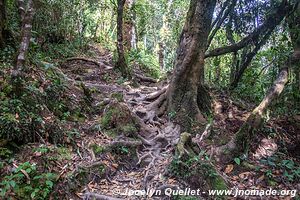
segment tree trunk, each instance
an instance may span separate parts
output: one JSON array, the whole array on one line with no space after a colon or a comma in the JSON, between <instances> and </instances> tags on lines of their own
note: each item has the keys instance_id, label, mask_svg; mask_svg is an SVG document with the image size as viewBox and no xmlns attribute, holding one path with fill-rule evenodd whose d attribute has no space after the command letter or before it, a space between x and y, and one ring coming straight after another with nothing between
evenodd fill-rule
<instances>
[{"instance_id":1,"label":"tree trunk","mask_svg":"<svg viewBox=\"0 0 300 200\"><path fill-rule=\"evenodd\" d=\"M16 60L16 63L13 70L12 75L13 78L17 78L21 75L24 68L25 63L26 59L26 55L29 47L31 36L32 24L34 12L33 4L32 0L28 0L27 5L25 5L25 2L20 0L19 2L18 0L19 6L19 10L21 17L22 22L21 33L21 41Z\"/></svg>"},{"instance_id":2,"label":"tree trunk","mask_svg":"<svg viewBox=\"0 0 300 200\"><path fill-rule=\"evenodd\" d=\"M289 27L290 34L294 50L296 51L294 52L300 52L300 31L299 33L300 27L300 4L298 4L298 8L296 10L287 20ZM296 87L299 93L300 93L300 66L298 62L298 65L293 66L295 67L294 71L296 75Z\"/></svg>"},{"instance_id":3,"label":"tree trunk","mask_svg":"<svg viewBox=\"0 0 300 200\"><path fill-rule=\"evenodd\" d=\"M221 65L221 61L220 57L216 57L215 59L214 57L214 63L213 61L215 68L215 83L218 84L219 84L221 73L221 68L220 63Z\"/></svg>"},{"instance_id":4,"label":"tree trunk","mask_svg":"<svg viewBox=\"0 0 300 200\"><path fill-rule=\"evenodd\" d=\"M164 55L165 47L163 42L159 42L159 50L158 54L159 58L159 62L161 70L164 70Z\"/></svg>"},{"instance_id":5,"label":"tree trunk","mask_svg":"<svg viewBox=\"0 0 300 200\"><path fill-rule=\"evenodd\" d=\"M129 75L127 64L125 58L124 46L123 42L123 16L124 10L125 0L118 0L117 20L117 44L118 60L116 64L116 66L121 72L123 77L128 77Z\"/></svg>"},{"instance_id":6,"label":"tree trunk","mask_svg":"<svg viewBox=\"0 0 300 200\"><path fill-rule=\"evenodd\" d=\"M132 13L132 7L134 6L135 2L135 0L125 0L124 11L125 9L124 22L124 41L125 49L128 53L132 48L135 49L136 49L136 33L135 26L136 28L134 21L135 15L136 14Z\"/></svg>"},{"instance_id":7,"label":"tree trunk","mask_svg":"<svg viewBox=\"0 0 300 200\"><path fill-rule=\"evenodd\" d=\"M214 9L216 1L214 0L191 0L190 6L185 24L180 38L180 42L175 63L175 67L174 74L167 92L168 113L175 113L176 120L184 129L189 130L195 121L203 125L202 128L206 124L206 120L199 108L198 101L202 98L202 94L199 98L198 93L204 91L203 80L205 52ZM203 91L198 91L200 87Z\"/></svg>"},{"instance_id":8,"label":"tree trunk","mask_svg":"<svg viewBox=\"0 0 300 200\"><path fill-rule=\"evenodd\" d=\"M260 104L255 108L246 121L230 142L228 144L217 149L217 156L222 156L222 159L228 160L234 157L243 153L247 153L250 148L250 145L254 142L256 130L259 129L263 122L263 116L267 109L277 98L282 92L285 86L288 81L288 74L290 66L299 66L300 60L300 19L300 8L298 5L298 8L288 20L291 32L291 37L294 49L293 53L286 62L284 66L280 68L280 71L277 78L274 82L272 87L268 91L266 95Z\"/></svg>"},{"instance_id":9,"label":"tree trunk","mask_svg":"<svg viewBox=\"0 0 300 200\"><path fill-rule=\"evenodd\" d=\"M6 16L5 4L4 0L0 0L0 48L2 48L5 44L5 39L6 39L4 35L5 30Z\"/></svg>"},{"instance_id":10,"label":"tree trunk","mask_svg":"<svg viewBox=\"0 0 300 200\"><path fill-rule=\"evenodd\" d=\"M251 114L247 119L245 123L241 128L236 135L235 140L236 145L237 143L237 152L241 152L249 149L249 145L254 138L254 134L256 129L260 128L263 122L263 115L272 102L281 94L288 80L288 66L284 66L280 71L278 76L276 80L274 82L272 87L271 87L266 95L260 104L255 108Z\"/></svg>"}]
</instances>

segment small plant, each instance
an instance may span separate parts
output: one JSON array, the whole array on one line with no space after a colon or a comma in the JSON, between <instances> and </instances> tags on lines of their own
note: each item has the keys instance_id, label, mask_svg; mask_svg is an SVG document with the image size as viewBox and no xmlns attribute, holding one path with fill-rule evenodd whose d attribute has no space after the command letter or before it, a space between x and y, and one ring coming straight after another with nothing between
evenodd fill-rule
<instances>
[{"instance_id":1,"label":"small plant","mask_svg":"<svg viewBox=\"0 0 300 200\"><path fill-rule=\"evenodd\" d=\"M168 113L168 118L170 119L174 119L175 118L177 113L175 112L177 111L172 111Z\"/></svg>"},{"instance_id":2,"label":"small plant","mask_svg":"<svg viewBox=\"0 0 300 200\"><path fill-rule=\"evenodd\" d=\"M35 164L27 162L20 164L10 175L5 176L1 179L0 186L0 197L4 198L12 197L20 199L46 199L51 192L57 176L52 173L46 173L38 174Z\"/></svg>"},{"instance_id":3,"label":"small plant","mask_svg":"<svg viewBox=\"0 0 300 200\"><path fill-rule=\"evenodd\" d=\"M239 158L234 158L235 163L238 165L242 164L241 163L241 159Z\"/></svg>"}]
</instances>

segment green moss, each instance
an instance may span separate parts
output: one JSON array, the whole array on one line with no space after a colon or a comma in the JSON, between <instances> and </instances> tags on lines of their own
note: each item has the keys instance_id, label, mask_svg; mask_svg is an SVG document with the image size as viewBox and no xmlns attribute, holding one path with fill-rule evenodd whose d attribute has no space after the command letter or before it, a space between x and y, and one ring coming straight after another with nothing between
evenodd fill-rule
<instances>
[{"instance_id":1,"label":"green moss","mask_svg":"<svg viewBox=\"0 0 300 200\"><path fill-rule=\"evenodd\" d=\"M112 99L116 99L117 101L122 102L124 101L123 93L112 93L111 96Z\"/></svg>"},{"instance_id":2,"label":"green moss","mask_svg":"<svg viewBox=\"0 0 300 200\"><path fill-rule=\"evenodd\" d=\"M113 108L110 108L102 117L100 123L102 127L102 128L107 129L108 129L110 124L111 124L112 120L114 114L118 114L117 110Z\"/></svg>"},{"instance_id":3,"label":"green moss","mask_svg":"<svg viewBox=\"0 0 300 200\"><path fill-rule=\"evenodd\" d=\"M67 160L71 160L72 158L72 153L68 148L62 147L57 147L59 148L55 149L54 154L54 156L50 157L49 158L53 160L59 160L57 161Z\"/></svg>"},{"instance_id":4,"label":"green moss","mask_svg":"<svg viewBox=\"0 0 300 200\"><path fill-rule=\"evenodd\" d=\"M121 127L121 131L126 135L132 134L137 132L138 131L135 124L126 124L125 126Z\"/></svg>"},{"instance_id":5,"label":"green moss","mask_svg":"<svg viewBox=\"0 0 300 200\"><path fill-rule=\"evenodd\" d=\"M105 112L100 119L100 123L102 130L104 130L107 135L116 136L119 134L123 134L126 136L130 136L134 137L135 133L139 131L139 127L127 106L119 103L113 103L107 107Z\"/></svg>"},{"instance_id":6,"label":"green moss","mask_svg":"<svg viewBox=\"0 0 300 200\"><path fill-rule=\"evenodd\" d=\"M91 147L93 150L93 152L97 155L102 153L105 152L105 148L96 144L92 144Z\"/></svg>"},{"instance_id":7,"label":"green moss","mask_svg":"<svg viewBox=\"0 0 300 200\"><path fill-rule=\"evenodd\" d=\"M223 178L222 179L219 175L215 177L210 179L210 181L212 189L219 190L224 190L228 189L228 188Z\"/></svg>"},{"instance_id":8,"label":"green moss","mask_svg":"<svg viewBox=\"0 0 300 200\"><path fill-rule=\"evenodd\" d=\"M227 189L227 186L225 182L222 177L218 174L215 168L209 161L205 160L199 159L199 156L196 156L192 157L185 154L183 157L179 158L178 157L174 159L169 167L169 170L172 175L179 178L184 180L188 183L189 183L192 188L201 188L204 190L214 189L218 190Z\"/></svg>"}]
</instances>

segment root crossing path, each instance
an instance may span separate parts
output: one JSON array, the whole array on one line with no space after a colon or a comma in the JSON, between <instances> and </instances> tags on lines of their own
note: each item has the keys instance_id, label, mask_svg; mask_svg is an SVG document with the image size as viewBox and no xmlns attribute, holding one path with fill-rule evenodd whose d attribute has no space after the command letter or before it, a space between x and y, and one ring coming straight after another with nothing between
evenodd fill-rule
<instances>
[{"instance_id":1,"label":"root crossing path","mask_svg":"<svg viewBox=\"0 0 300 200\"><path fill-rule=\"evenodd\" d=\"M95 91L94 98L95 103L99 103L105 101L109 104L109 94L113 92L122 92L125 103L131 111L133 116L135 116L141 128L140 132L136 134L140 142L132 142L132 146L136 146L136 158L130 167L115 167L114 171L96 183L92 180L81 193L83 199L106 199L110 200L117 199L172 199L164 194L167 188L175 189L179 189L180 183L176 180L168 176L167 170L173 158L176 146L180 137L180 127L169 120L165 118L159 118L152 113L148 108L150 103L160 96L161 91L165 90L165 87L140 85L137 89L125 84L103 83L101 78L106 74L113 76L114 71L109 67L104 67L100 70L100 66L91 62L80 59L79 67L87 70L78 74L78 70L66 69L65 70L68 77L81 80L85 87ZM103 161L101 157L95 159L95 155L90 157L94 157L91 161L85 162L85 166L91 166L95 163ZM121 136L111 140L110 144L121 142L120 144L127 142ZM93 116L94 120L100 116ZM98 62L100 62L101 56ZM126 163L125 159L123 162Z\"/></svg>"}]
</instances>

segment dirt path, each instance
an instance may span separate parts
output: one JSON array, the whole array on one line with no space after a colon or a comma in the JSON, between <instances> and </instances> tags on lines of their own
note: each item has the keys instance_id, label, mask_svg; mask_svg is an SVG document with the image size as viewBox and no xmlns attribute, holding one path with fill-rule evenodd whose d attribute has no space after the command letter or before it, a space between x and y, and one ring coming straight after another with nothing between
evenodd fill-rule
<instances>
[{"instance_id":1,"label":"dirt path","mask_svg":"<svg viewBox=\"0 0 300 200\"><path fill-rule=\"evenodd\" d=\"M105 99L109 102L108 98L111 93L116 92L123 93L124 101L128 107L138 119L142 127L140 133L137 133L137 137L142 141L142 145L135 149L138 160L129 168L119 167L104 179L97 183L92 181L85 188L85 199L90 199L96 196L100 199L106 197L117 197L123 199L155 199L155 197L144 196L138 196L123 195L129 190L142 190L157 189L162 190L166 188L176 188L179 184L176 180L168 178L166 175L168 167L173 158L174 150L179 140L180 135L179 126L174 124L167 119L160 119L154 116L148 121L144 120L144 116L152 113L146 111L146 107L157 97L157 93L162 89L161 87L140 85L138 88L133 88L128 85L120 85L115 83L107 84L102 78L108 75L113 78L117 77L111 66L107 65L102 68L92 63L80 60L70 62L64 70L68 77L75 80L80 80L86 87L93 91L94 104L98 104ZM92 165L102 160L91 155L91 161L84 160L85 165ZM109 63L109 56L105 55L105 57L97 56L96 62L100 63ZM100 117L97 115L91 117L92 121ZM116 141L108 138L108 144ZM84 147L89 145L86 140ZM162 197L156 197L158 199L162 199ZM92 122L86 126L90 126Z\"/></svg>"}]
</instances>

